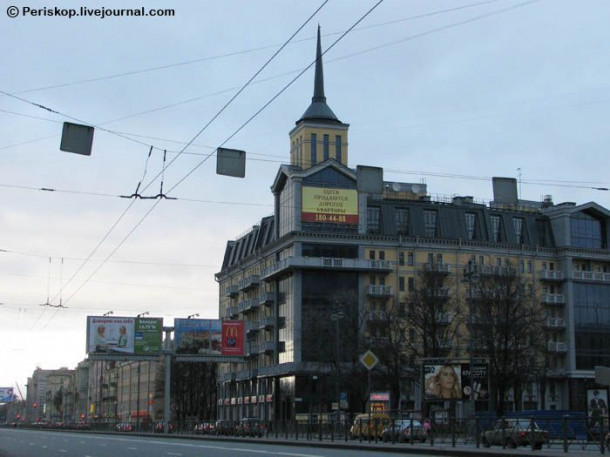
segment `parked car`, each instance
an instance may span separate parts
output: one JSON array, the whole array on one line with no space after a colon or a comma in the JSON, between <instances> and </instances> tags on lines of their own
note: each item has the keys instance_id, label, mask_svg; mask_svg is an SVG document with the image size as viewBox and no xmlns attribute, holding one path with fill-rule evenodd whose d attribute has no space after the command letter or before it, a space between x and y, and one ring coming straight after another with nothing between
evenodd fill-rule
<instances>
[{"instance_id":1,"label":"parked car","mask_svg":"<svg viewBox=\"0 0 610 457\"><path fill-rule=\"evenodd\" d=\"M373 439L380 438L383 431L385 429L391 425L392 421L391 417L387 414L383 413L373 413L369 414L365 413L356 415L356 416L350 429L350 437L354 439L364 438L365 439Z\"/></svg>"},{"instance_id":2,"label":"parked car","mask_svg":"<svg viewBox=\"0 0 610 457\"><path fill-rule=\"evenodd\" d=\"M608 450L610 447L610 432L608 432L605 437L605 448Z\"/></svg>"},{"instance_id":3,"label":"parked car","mask_svg":"<svg viewBox=\"0 0 610 457\"><path fill-rule=\"evenodd\" d=\"M256 436L261 437L265 434L266 428L264 423L262 419L258 418L242 418L235 428L235 434L238 436Z\"/></svg>"},{"instance_id":4,"label":"parked car","mask_svg":"<svg viewBox=\"0 0 610 457\"><path fill-rule=\"evenodd\" d=\"M163 433L164 431L164 421L160 421L156 423L154 429L155 433ZM173 424L170 422L168 426L169 433L172 433L173 431Z\"/></svg>"},{"instance_id":5,"label":"parked car","mask_svg":"<svg viewBox=\"0 0 610 457\"><path fill-rule=\"evenodd\" d=\"M234 423L230 420L217 420L214 427L214 434L219 435L229 436L235 434L235 427Z\"/></svg>"},{"instance_id":6,"label":"parked car","mask_svg":"<svg viewBox=\"0 0 610 457\"><path fill-rule=\"evenodd\" d=\"M493 445L501 445L512 448L519 446L531 446L533 441L534 449L540 449L548 441L549 437L548 431L540 429L534 421L532 433L532 425L529 419L499 419L491 429L483 432L481 436L481 443L486 447Z\"/></svg>"},{"instance_id":7,"label":"parked car","mask_svg":"<svg viewBox=\"0 0 610 457\"><path fill-rule=\"evenodd\" d=\"M120 422L122 423L117 423L115 426L115 430L121 432L132 432L133 430L133 426L131 423L127 422Z\"/></svg>"},{"instance_id":8,"label":"parked car","mask_svg":"<svg viewBox=\"0 0 610 457\"><path fill-rule=\"evenodd\" d=\"M214 433L214 429L215 427L213 423L209 422L202 422L195 425L194 430L195 434L206 434L204 435L212 434Z\"/></svg>"},{"instance_id":9,"label":"parked car","mask_svg":"<svg viewBox=\"0 0 610 457\"><path fill-rule=\"evenodd\" d=\"M381 439L385 442L390 441L404 442L417 441L424 442L427 438L427 433L422 423L416 420L406 419L394 421L393 425L384 429L381 435Z\"/></svg>"}]
</instances>

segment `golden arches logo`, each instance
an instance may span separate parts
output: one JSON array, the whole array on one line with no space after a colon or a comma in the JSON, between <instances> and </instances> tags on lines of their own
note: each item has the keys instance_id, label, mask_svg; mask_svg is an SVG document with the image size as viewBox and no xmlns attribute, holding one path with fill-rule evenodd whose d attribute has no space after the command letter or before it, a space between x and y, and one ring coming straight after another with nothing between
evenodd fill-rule
<instances>
[{"instance_id":1,"label":"golden arches logo","mask_svg":"<svg viewBox=\"0 0 610 457\"><path fill-rule=\"evenodd\" d=\"M226 342L227 346L235 347L237 344L238 332L238 328L235 326L227 326L226 329L225 334Z\"/></svg>"}]
</instances>

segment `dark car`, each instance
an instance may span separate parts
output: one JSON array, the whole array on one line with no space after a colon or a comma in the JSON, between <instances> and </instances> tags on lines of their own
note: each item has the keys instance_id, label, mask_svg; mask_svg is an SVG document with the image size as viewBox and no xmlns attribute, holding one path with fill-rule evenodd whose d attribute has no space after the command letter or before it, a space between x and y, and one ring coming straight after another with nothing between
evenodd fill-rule
<instances>
[{"instance_id":1,"label":"dark car","mask_svg":"<svg viewBox=\"0 0 610 457\"><path fill-rule=\"evenodd\" d=\"M258 418L242 418L235 428L235 434L238 436L256 436L261 437L265 434L266 428L262 419Z\"/></svg>"},{"instance_id":2,"label":"dark car","mask_svg":"<svg viewBox=\"0 0 610 457\"><path fill-rule=\"evenodd\" d=\"M214 426L214 434L219 435L230 436L235 434L235 427L234 423L230 420L217 420Z\"/></svg>"},{"instance_id":3,"label":"dark car","mask_svg":"<svg viewBox=\"0 0 610 457\"><path fill-rule=\"evenodd\" d=\"M497 420L492 429L483 432L481 436L481 443L486 447L493 445L499 445L514 448L518 446L529 446L533 445L535 449L541 449L543 445L548 442L549 438L548 432L539 428L535 422L532 424L528 419L505 419L503 420Z\"/></svg>"},{"instance_id":4,"label":"dark car","mask_svg":"<svg viewBox=\"0 0 610 457\"><path fill-rule=\"evenodd\" d=\"M422 423L416 420L406 419L394 421L393 425L384 429L381 435L381 439L385 442L390 441L404 442L417 441L424 442L427 438L427 433Z\"/></svg>"}]
</instances>

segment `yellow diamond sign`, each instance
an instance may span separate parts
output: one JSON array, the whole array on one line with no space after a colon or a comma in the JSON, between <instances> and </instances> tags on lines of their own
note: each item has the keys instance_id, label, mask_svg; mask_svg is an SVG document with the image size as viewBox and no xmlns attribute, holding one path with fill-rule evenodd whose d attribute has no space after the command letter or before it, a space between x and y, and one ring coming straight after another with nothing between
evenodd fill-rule
<instances>
[{"instance_id":1,"label":"yellow diamond sign","mask_svg":"<svg viewBox=\"0 0 610 457\"><path fill-rule=\"evenodd\" d=\"M360 357L360 362L369 370L371 370L376 366L379 361L377 357L372 351L368 350Z\"/></svg>"}]
</instances>

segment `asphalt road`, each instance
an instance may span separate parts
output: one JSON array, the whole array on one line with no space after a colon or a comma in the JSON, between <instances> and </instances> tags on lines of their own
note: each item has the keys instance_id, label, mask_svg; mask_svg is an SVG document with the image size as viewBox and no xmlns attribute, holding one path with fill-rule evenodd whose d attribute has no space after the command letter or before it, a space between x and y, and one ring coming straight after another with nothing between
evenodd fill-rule
<instances>
[{"instance_id":1,"label":"asphalt road","mask_svg":"<svg viewBox=\"0 0 610 457\"><path fill-rule=\"evenodd\" d=\"M250 441L239 442L231 441L193 440L174 438L169 439L153 436L122 436L16 429L0 429L0 457L7 457L213 457L248 457L252 456L305 457L378 457L392 455L385 452L381 452L370 449L352 449L322 448L310 446L291 446ZM415 457L419 454L410 454Z\"/></svg>"}]
</instances>

